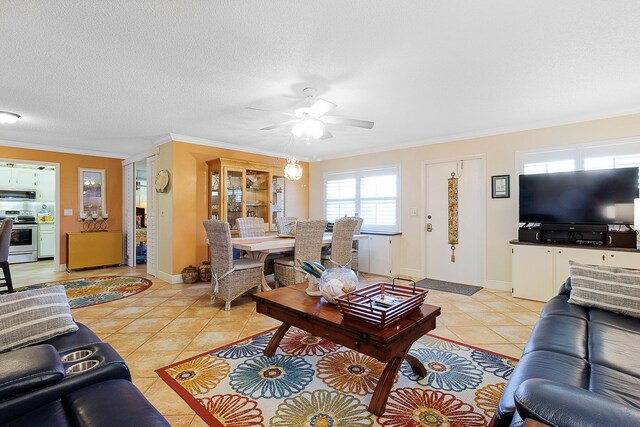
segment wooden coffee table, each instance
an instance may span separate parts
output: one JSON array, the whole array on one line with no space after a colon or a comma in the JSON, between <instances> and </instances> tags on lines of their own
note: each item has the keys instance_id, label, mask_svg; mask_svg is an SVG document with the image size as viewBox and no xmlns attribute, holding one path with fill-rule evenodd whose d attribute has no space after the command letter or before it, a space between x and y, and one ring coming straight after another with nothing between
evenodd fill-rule
<instances>
[{"instance_id":1,"label":"wooden coffee table","mask_svg":"<svg viewBox=\"0 0 640 427\"><path fill-rule=\"evenodd\" d=\"M426 370L422 363L408 352L414 342L436 327L436 318L440 313L440 307L423 304L420 309L415 309L399 320L381 329L372 324L351 319L344 319L337 306L321 302L320 298L308 296L304 291L307 285L304 283L264 292L253 294L258 312L283 322L274 334L263 354L270 357L274 355L280 342L291 326L296 327L328 340L377 359L387 364L374 391L368 410L379 417L384 411L389 393L401 364L405 360L409 363L414 373L422 377L426 376Z\"/></svg>"}]
</instances>

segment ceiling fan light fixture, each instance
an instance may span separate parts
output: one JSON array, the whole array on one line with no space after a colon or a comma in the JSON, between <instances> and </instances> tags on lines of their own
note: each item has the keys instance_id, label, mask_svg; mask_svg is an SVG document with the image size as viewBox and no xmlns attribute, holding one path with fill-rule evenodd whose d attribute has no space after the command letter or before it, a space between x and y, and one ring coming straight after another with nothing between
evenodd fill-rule
<instances>
[{"instance_id":1,"label":"ceiling fan light fixture","mask_svg":"<svg viewBox=\"0 0 640 427\"><path fill-rule=\"evenodd\" d=\"M291 131L294 136L299 137L305 136L309 138L317 139L323 136L323 124L318 120L309 118L303 120L292 127Z\"/></svg>"},{"instance_id":2,"label":"ceiling fan light fixture","mask_svg":"<svg viewBox=\"0 0 640 427\"><path fill-rule=\"evenodd\" d=\"M296 158L292 157L287 159L287 164L284 168L284 174L286 178L292 181L296 181L301 179L303 173L301 165L298 162Z\"/></svg>"},{"instance_id":3,"label":"ceiling fan light fixture","mask_svg":"<svg viewBox=\"0 0 640 427\"><path fill-rule=\"evenodd\" d=\"M305 127L304 122L303 120L292 127L291 131L294 136L298 137L298 138L302 136L305 131Z\"/></svg>"},{"instance_id":4,"label":"ceiling fan light fixture","mask_svg":"<svg viewBox=\"0 0 640 427\"><path fill-rule=\"evenodd\" d=\"M0 112L0 124L12 124L17 122L17 121L21 116L17 114L9 112L1 111Z\"/></svg>"}]
</instances>

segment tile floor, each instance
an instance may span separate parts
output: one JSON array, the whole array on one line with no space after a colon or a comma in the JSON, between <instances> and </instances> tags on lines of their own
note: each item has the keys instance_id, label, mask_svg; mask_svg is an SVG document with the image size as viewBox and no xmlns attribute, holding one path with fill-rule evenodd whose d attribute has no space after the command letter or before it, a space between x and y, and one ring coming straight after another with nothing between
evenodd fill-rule
<instances>
[{"instance_id":1,"label":"tile floor","mask_svg":"<svg viewBox=\"0 0 640 427\"><path fill-rule=\"evenodd\" d=\"M191 285L171 284L146 275L144 267L138 269L127 267L109 268L70 273L53 271L53 262L12 265L12 275L17 286L24 286L35 283L79 277L110 275L139 275L153 280L153 286L137 295L105 304L73 310L74 319L88 326L102 339L109 343L124 357L132 372L134 383L173 426L202 426L207 425L154 373L156 369L218 347L226 343L278 326L278 322L255 312L255 305L249 297L242 297L233 303L231 311L225 312L221 303L209 304L210 284L199 283ZM436 335L473 345L518 358L544 304L510 297L510 293L483 289L471 297L430 290L426 301L442 308L442 314L437 320ZM380 279L366 274L360 283L371 283Z\"/></svg>"}]
</instances>

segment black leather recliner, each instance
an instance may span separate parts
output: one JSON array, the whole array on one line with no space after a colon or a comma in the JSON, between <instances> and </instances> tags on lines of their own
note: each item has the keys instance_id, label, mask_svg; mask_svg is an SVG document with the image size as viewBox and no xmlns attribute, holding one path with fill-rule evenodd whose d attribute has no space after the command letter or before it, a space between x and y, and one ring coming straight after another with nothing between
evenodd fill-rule
<instances>
[{"instance_id":1,"label":"black leather recliner","mask_svg":"<svg viewBox=\"0 0 640 427\"><path fill-rule=\"evenodd\" d=\"M169 426L167 422L131 382L131 376L128 368L120 356L109 344L101 342L99 338L85 326L79 323L79 331L58 336L43 343L0 354L0 426L115 426Z\"/></svg>"},{"instance_id":2,"label":"black leather recliner","mask_svg":"<svg viewBox=\"0 0 640 427\"><path fill-rule=\"evenodd\" d=\"M640 325L640 319L617 314L596 308L588 308L568 303L572 283L568 279L558 294L545 305L524 349L523 355L505 389L494 417L494 427L521 426L524 418L531 418L549 425L561 427L616 426L640 426Z\"/></svg>"}]
</instances>

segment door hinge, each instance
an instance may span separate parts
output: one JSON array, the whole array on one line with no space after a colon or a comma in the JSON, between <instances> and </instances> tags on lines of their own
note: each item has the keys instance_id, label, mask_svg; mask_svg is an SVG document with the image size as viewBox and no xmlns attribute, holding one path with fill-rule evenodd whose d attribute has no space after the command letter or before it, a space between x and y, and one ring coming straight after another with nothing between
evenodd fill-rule
<instances>
[{"instance_id":1,"label":"door hinge","mask_svg":"<svg viewBox=\"0 0 640 427\"><path fill-rule=\"evenodd\" d=\"M512 247L512 255L514 253L514 249Z\"/></svg>"}]
</instances>

